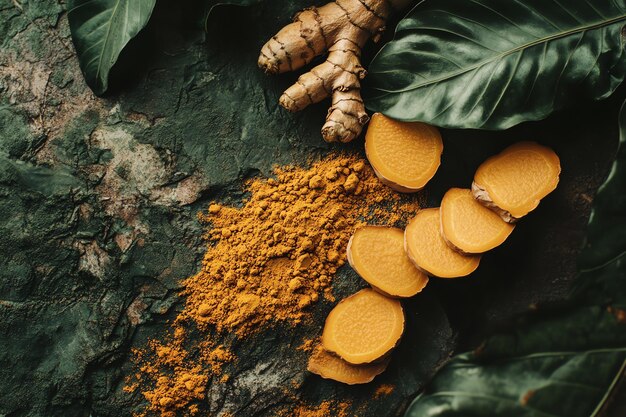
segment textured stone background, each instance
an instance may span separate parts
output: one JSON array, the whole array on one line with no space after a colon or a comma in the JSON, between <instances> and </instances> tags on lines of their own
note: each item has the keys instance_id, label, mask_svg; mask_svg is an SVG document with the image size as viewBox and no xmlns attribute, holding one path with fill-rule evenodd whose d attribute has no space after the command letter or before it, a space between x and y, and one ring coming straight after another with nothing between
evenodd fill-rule
<instances>
[{"instance_id":1,"label":"textured stone background","mask_svg":"<svg viewBox=\"0 0 626 417\"><path fill-rule=\"evenodd\" d=\"M142 396L122 393L123 378L131 369L128 350L166 332L166 322L180 306L178 281L195 271L202 254L201 229L194 216L214 198L239 201L241 180L254 174L267 174L273 164L297 163L329 149L360 149L360 144L330 147L322 142L319 131L326 109L324 104L294 116L277 107L277 98L296 76L267 77L255 67L259 46L304 5L293 1L270 1L250 8L224 7L214 11L205 33L198 19L202 10L195 2L160 2L147 29L128 47L114 71L111 92L104 98L95 98L82 79L69 35L63 1L0 1L0 416L126 416L142 408ZM434 281L427 291L408 304L409 330L387 373L379 381L397 385L393 395L371 402L373 387L347 388L303 373L306 355L293 349L304 337L316 336L320 328L274 329L236 346L240 360L227 371L232 377L228 384L210 384L205 412L231 411L237 416L270 416L293 401L280 388L296 382L298 396L313 404L327 398L351 399L365 415L396 415L442 361L455 349L474 348L488 331L511 323L530 306L562 298L575 271L575 258L594 191L605 174L616 144L616 114L622 92L604 104L581 104L544 122L527 124L504 133L461 131L446 131L443 167L429 189L429 202L434 206L449 186L469 186L474 169L483 159L516 140L531 139L553 145L563 160L562 185L520 226L504 246L485 256L478 273L462 281ZM363 285L347 267L337 278L336 294L343 297ZM320 303L312 313L319 324L332 305Z\"/></svg>"}]
</instances>

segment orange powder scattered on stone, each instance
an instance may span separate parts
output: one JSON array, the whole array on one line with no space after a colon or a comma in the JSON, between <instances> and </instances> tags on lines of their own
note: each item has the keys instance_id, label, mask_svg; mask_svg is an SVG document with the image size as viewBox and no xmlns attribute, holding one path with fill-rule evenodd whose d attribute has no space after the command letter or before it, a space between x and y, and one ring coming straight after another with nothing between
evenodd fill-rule
<instances>
[{"instance_id":1,"label":"orange powder scattered on stone","mask_svg":"<svg viewBox=\"0 0 626 417\"><path fill-rule=\"evenodd\" d=\"M319 339L305 339L300 346L299 345L296 349L300 351L308 352L312 352L315 346L319 343Z\"/></svg>"},{"instance_id":2,"label":"orange powder scattered on stone","mask_svg":"<svg viewBox=\"0 0 626 417\"><path fill-rule=\"evenodd\" d=\"M357 157L339 157L333 156L314 164L310 169L283 167L275 169L276 179L255 179L246 185L251 195L242 208L211 205L202 219L213 226L207 236L215 245L209 247L204 258L202 270L184 282L187 299L186 309L181 318L193 320L200 328L210 327L222 330L234 331L241 337L268 321L289 321L297 324L306 316L308 307L319 300L320 295L332 300L331 289L332 277L345 262L345 247L355 227L376 215L377 221L387 224L405 215L413 215L418 208L415 203L401 204L398 195L380 183L369 166ZM385 209L373 206L372 201L386 202Z\"/></svg>"},{"instance_id":3,"label":"orange powder scattered on stone","mask_svg":"<svg viewBox=\"0 0 626 417\"><path fill-rule=\"evenodd\" d=\"M233 360L233 355L226 348L188 340L187 329L194 328L204 335L233 333L241 338L263 329L265 325L279 322L297 325L308 320L310 308L322 298L332 300L332 277L346 261L346 245L356 227L365 223L394 224L412 217L419 208L417 201L404 201L398 194L379 182L369 165L360 156L330 155L308 168L280 167L275 169L275 178L250 180L246 185L249 197L240 208L213 204L199 218L210 227L206 235L208 244L201 271L183 281L186 305L173 324L173 336L162 344L152 343L152 354L137 359L143 364L137 377L151 411L159 411L162 417L171 417L173 411L187 409L203 398L208 378L221 373L221 366ZM193 380L193 390L187 386L188 378ZM306 417L314 414L301 414Z\"/></svg>"},{"instance_id":4,"label":"orange powder scattered on stone","mask_svg":"<svg viewBox=\"0 0 626 417\"><path fill-rule=\"evenodd\" d=\"M178 326L170 339L164 344L158 341L152 341L147 350L134 352L136 361L140 363L139 372L135 377L135 381L126 385L123 389L128 392L133 392L138 388L143 388L142 392L149 405L146 411L136 416L157 415L164 417L175 417L177 412L184 409L188 415L196 415L199 410L197 402L202 401L205 397L206 388L210 376L220 374L223 366L234 359L234 355L222 346L216 346L203 340L197 344L198 349L193 353L183 347L186 337L184 330Z\"/></svg>"},{"instance_id":5,"label":"orange powder scattered on stone","mask_svg":"<svg viewBox=\"0 0 626 417\"><path fill-rule=\"evenodd\" d=\"M334 401L324 401L318 405L312 406L301 404L297 406L292 410L279 414L279 417L358 417L348 414L348 409L351 403L345 402L338 403Z\"/></svg>"},{"instance_id":6,"label":"orange powder scattered on stone","mask_svg":"<svg viewBox=\"0 0 626 417\"><path fill-rule=\"evenodd\" d=\"M389 395L394 391L394 386L389 384L383 384L376 388L374 397L377 399L378 398Z\"/></svg>"}]
</instances>

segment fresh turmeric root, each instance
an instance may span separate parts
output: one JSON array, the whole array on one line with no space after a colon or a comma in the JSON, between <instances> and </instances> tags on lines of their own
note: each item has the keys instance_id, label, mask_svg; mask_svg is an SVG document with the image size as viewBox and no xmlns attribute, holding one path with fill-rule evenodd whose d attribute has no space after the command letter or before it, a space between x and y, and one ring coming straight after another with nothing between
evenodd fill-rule
<instances>
[{"instance_id":1,"label":"fresh turmeric root","mask_svg":"<svg viewBox=\"0 0 626 417\"><path fill-rule=\"evenodd\" d=\"M327 317L321 340L324 349L337 355L350 364L357 365L372 363L384 359L387 354L397 346L404 330L404 314L401 304L398 300L387 297L372 289L366 288L346 298L337 304Z\"/></svg>"},{"instance_id":2,"label":"fresh turmeric root","mask_svg":"<svg viewBox=\"0 0 626 417\"><path fill-rule=\"evenodd\" d=\"M474 197L470 189L450 188L443 197L440 210L442 236L450 247L464 254L477 254L486 252L502 244L512 232L515 226L502 220L498 214L478 202Z\"/></svg>"},{"instance_id":3,"label":"fresh turmeric root","mask_svg":"<svg viewBox=\"0 0 626 417\"><path fill-rule=\"evenodd\" d=\"M321 134L327 142L348 142L359 136L363 127L369 120L360 92L360 82L367 74L360 62L361 50L369 38L377 41L384 30L387 18L394 9L404 9L412 0L337 0L320 7L312 7L303 11L295 16L294 22L286 26L263 46L258 61L259 66L267 72L273 74L296 70L311 62L313 58L326 52L329 53L326 61L301 76L296 83L285 91L279 101L282 106L292 112L301 110L313 103L319 102L327 97L332 96L332 104L328 112Z\"/></svg>"},{"instance_id":4,"label":"fresh turmeric root","mask_svg":"<svg viewBox=\"0 0 626 417\"><path fill-rule=\"evenodd\" d=\"M394 120L379 113L375 113L368 127L365 139L365 149L367 157L378 178L385 184L397 191L409 193L421 190L435 174L439 168L443 146L442 137L436 127L420 122L405 122Z\"/></svg>"},{"instance_id":5,"label":"fresh turmeric root","mask_svg":"<svg viewBox=\"0 0 626 417\"><path fill-rule=\"evenodd\" d=\"M416 215L407 225L405 232L405 247L407 254L417 268L429 275L441 278L454 278L467 276L477 269L481 258L480 255L463 255L449 247L440 232L440 208L430 208L421 210Z\"/></svg>"},{"instance_id":6,"label":"fresh turmeric root","mask_svg":"<svg viewBox=\"0 0 626 417\"><path fill-rule=\"evenodd\" d=\"M320 345L318 345L311 356L308 363L307 370L320 376L326 379L330 379L350 385L359 384L364 384L372 381L378 375L385 371L392 356L388 356L382 361L369 364L355 365L349 363L334 354L327 351Z\"/></svg>"},{"instance_id":7,"label":"fresh turmeric root","mask_svg":"<svg viewBox=\"0 0 626 417\"><path fill-rule=\"evenodd\" d=\"M473 195L479 202L498 213L502 219L509 223L513 223L533 210L539 205L539 201L557 188L561 168L559 158L553 150L533 142L519 142L507 148L499 154L488 159L477 169L472 186Z\"/></svg>"},{"instance_id":8,"label":"fresh turmeric root","mask_svg":"<svg viewBox=\"0 0 626 417\"><path fill-rule=\"evenodd\" d=\"M356 272L375 289L383 294L393 298L400 297L412 297L422 290L428 282L428 277L414 266L404 251L404 235L403 230L391 227L373 226L365 226L355 231L347 246L347 256L349 263Z\"/></svg>"}]
</instances>

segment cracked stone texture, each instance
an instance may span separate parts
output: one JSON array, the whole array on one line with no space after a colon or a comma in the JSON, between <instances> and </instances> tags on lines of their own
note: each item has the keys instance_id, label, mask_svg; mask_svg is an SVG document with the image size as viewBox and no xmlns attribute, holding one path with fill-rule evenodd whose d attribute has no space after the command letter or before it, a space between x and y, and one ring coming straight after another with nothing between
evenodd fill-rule
<instances>
[{"instance_id":1,"label":"cracked stone texture","mask_svg":"<svg viewBox=\"0 0 626 417\"><path fill-rule=\"evenodd\" d=\"M225 7L215 9L204 32L199 18L203 9L195 3L160 2L147 29L126 49L112 75L112 90L103 98L96 98L84 83L70 39L64 1L0 1L0 416L124 416L143 409L142 396L122 393L124 377L132 370L128 351L166 333L168 319L180 308L179 281L196 270L203 252L202 231L195 214L215 198L239 202L241 181L254 174L268 175L272 164L301 163L330 149L360 150L360 144L330 147L322 142L319 131L326 109L324 104L292 116L276 104L281 93L297 76L267 77L255 67L260 46L306 4L292 1L270 1L249 8ZM564 298L575 271L575 260L594 191L605 174L615 147L618 98L556 115L545 122L527 124L507 132L446 131L443 167L429 188L429 203L436 206L444 191L451 186L469 186L473 171L482 160L518 139L533 139L554 146L563 161L562 185L516 231L507 244L487 255L476 275L461 281L434 281L422 295L407 303L408 331L387 372L375 382L395 385L393 394L373 401L375 386L345 387L305 373L306 354L295 349L305 337L318 336L319 327L273 328L252 339L235 342L238 360L229 370L229 383L210 382L202 409L208 416L230 411L236 416L271 416L294 401L283 389L295 383L294 395L311 404L332 398L351 400L361 416L400 415L404 406L458 343L460 349L474 348L487 332L510 323L529 307ZM347 267L336 278L335 293L341 298L364 285ZM320 326L332 305L320 302L310 314Z\"/></svg>"}]
</instances>

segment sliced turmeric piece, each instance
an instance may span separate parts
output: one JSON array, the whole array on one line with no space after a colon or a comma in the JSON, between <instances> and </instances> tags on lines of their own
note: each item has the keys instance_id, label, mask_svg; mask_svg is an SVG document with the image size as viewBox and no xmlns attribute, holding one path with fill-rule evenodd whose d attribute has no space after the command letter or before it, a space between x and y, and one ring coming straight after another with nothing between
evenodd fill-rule
<instances>
[{"instance_id":1,"label":"sliced turmeric piece","mask_svg":"<svg viewBox=\"0 0 626 417\"><path fill-rule=\"evenodd\" d=\"M404 329L404 316L401 304L398 300L387 297L372 289L367 288L359 291L338 303L328 315L322 335L322 344L325 349L340 356L344 360L355 365L370 363L380 360L396 346L400 339Z\"/></svg>"},{"instance_id":2,"label":"sliced turmeric piece","mask_svg":"<svg viewBox=\"0 0 626 417\"><path fill-rule=\"evenodd\" d=\"M520 142L507 148L499 154L488 159L479 167L475 174L472 190L476 199L486 206L497 212L504 220L511 223L516 221L527 214L538 206L540 200L550 193L557 187L561 170L559 158L553 150L533 142Z\"/></svg>"},{"instance_id":3,"label":"sliced turmeric piece","mask_svg":"<svg viewBox=\"0 0 626 417\"><path fill-rule=\"evenodd\" d=\"M423 188L435 174L439 166L443 149L443 143L439 131L433 126L418 122L404 122L391 119L379 113L375 113L372 118L367 131L365 141L365 148L367 157L375 172L382 182L399 192L416 192Z\"/></svg>"},{"instance_id":4,"label":"sliced turmeric piece","mask_svg":"<svg viewBox=\"0 0 626 417\"><path fill-rule=\"evenodd\" d=\"M480 260L480 255L463 255L450 248L446 243L440 232L440 208L431 208L420 210L417 214L408 224L405 230L405 249L409 257L418 268L430 275L442 278L454 278L469 275L478 267Z\"/></svg>"},{"instance_id":5,"label":"sliced turmeric piece","mask_svg":"<svg viewBox=\"0 0 626 417\"><path fill-rule=\"evenodd\" d=\"M506 240L513 230L515 225L504 222L498 214L478 202L474 197L471 190L467 189L451 188L443 197L440 210L442 236L453 249L466 254L476 254L485 252L498 246Z\"/></svg>"},{"instance_id":6,"label":"sliced turmeric piece","mask_svg":"<svg viewBox=\"0 0 626 417\"><path fill-rule=\"evenodd\" d=\"M404 235L401 229L391 227L367 226L359 229L352 235L347 247L347 258L352 268L375 289L387 296L394 297L409 297L413 296L422 290L428 282L428 277L414 266L404 251Z\"/></svg>"},{"instance_id":7,"label":"sliced turmeric piece","mask_svg":"<svg viewBox=\"0 0 626 417\"><path fill-rule=\"evenodd\" d=\"M384 372L392 356L387 357L382 361L369 364L354 365L347 362L336 355L327 351L320 345L318 345L311 356L308 363L307 370L320 376L326 379L331 379L343 383L351 385L358 384L364 384L372 381L375 377Z\"/></svg>"}]
</instances>

